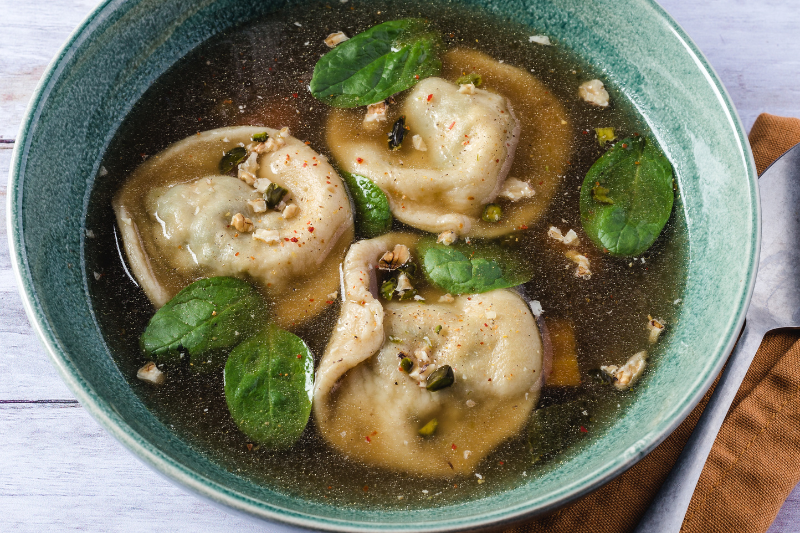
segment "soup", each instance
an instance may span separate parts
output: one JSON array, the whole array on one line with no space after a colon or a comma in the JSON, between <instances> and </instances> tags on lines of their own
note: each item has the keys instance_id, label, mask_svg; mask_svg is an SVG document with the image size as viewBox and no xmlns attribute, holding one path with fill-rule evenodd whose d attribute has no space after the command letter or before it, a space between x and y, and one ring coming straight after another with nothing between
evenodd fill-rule
<instances>
[{"instance_id":1,"label":"soup","mask_svg":"<svg viewBox=\"0 0 800 533\"><path fill-rule=\"evenodd\" d=\"M593 441L636 395L636 389L619 390L598 377L600 366L621 365L643 350L657 360L659 343L649 344L649 316L672 326L677 320L687 248L681 209L677 208L651 248L632 257L615 257L594 245L581 227L581 186L594 163L617 146L603 138L646 138L649 132L630 104L607 82L611 105L598 108L579 95L580 85L603 76L561 43L529 32L511 22L456 6L430 7L403 2L359 4L337 2L277 13L226 32L203 44L166 72L135 106L103 158L106 175L94 188L87 220L86 259L93 305L116 362L144 403L169 427L200 452L234 472L284 492L335 505L391 509L455 503L517 486L568 459L572 450ZM305 227L303 236L326 239L289 269L282 262L259 273L246 265L235 268L265 296L267 319L304 340L320 369L345 309L339 284L339 263L360 243L381 242L372 262L405 243L418 270L425 270L421 242L456 239L451 249L487 246L523 259L526 281L510 290L450 294L420 272L410 281L417 300L373 295L383 310L387 338L380 346L385 358L403 364L393 351L406 355L413 365L405 371L386 363L403 380L416 371L420 382L424 356L396 333L424 309L457 306L450 322L439 310L425 334L433 352L456 332L458 318L472 318L468 332L501 323L508 308L524 314L530 338L518 339L522 345L544 341L541 351L556 357L550 377L536 394L516 393L520 404L499 403L481 415L486 438L466 448L446 422L460 416L454 411L403 420L402 430L412 434L411 444L372 453L384 432L357 434L358 444L348 453L348 416L335 414L344 390L359 402L357 375L385 375L383 367L356 364L343 374L348 382L333 378L328 393L316 396L333 415L316 414L289 449L270 449L244 434L229 410L221 366L200 374L185 361L163 366L167 380L159 386L136 379L137 370L151 358L143 358L139 342L156 310L191 282L223 272L198 268L197 249L175 251L175 260L151 253L162 245L141 246L156 283L144 283L112 205L127 193L138 199L161 188L149 205L157 205L168 194L195 195L207 203L174 203L173 223L222 197L229 186L256 203L266 193L237 178L205 180L207 175L178 175L164 150L179 141L190 149L179 153L215 168L223 156L263 132L294 147L312 170L330 164L323 177L362 173L383 191L394 216L390 232L368 240L343 182L332 179L324 213L355 211L355 227L345 215L335 221L283 218L283 211L224 213L224 232L238 213L258 227L262 212ZM388 98L388 108L374 130L364 124L366 107L338 108L316 99L307 89L320 56L332 50L322 41L339 30L352 38L380 23L422 17L441 40L441 71ZM461 204L438 190L412 198L419 212L404 215L404 199L415 193L379 179L389 165L411 183L435 150L430 132L425 151L413 138L426 128L412 98L446 116L447 102L484 95L483 108L515 116L495 131L511 144L508 126L520 122L515 148L505 150L506 176L490 167L458 167L464 175L477 171L500 182L514 178L530 184L535 193L514 202L507 197L491 203L499 215L468 193ZM397 150L389 150L387 135L403 116L409 129ZM296 192L300 182L279 200L304 212L312 206ZM427 216L440 205L460 215L451 226L436 226L439 216ZM398 283L397 271L376 269L378 285ZM459 372L459 361L448 395L474 378ZM459 412L472 413L482 408L459 397ZM480 143L467 137L459 141L466 151ZM248 236L249 244L277 246ZM148 217L147 202L142 199L140 217ZM441 126L451 132L462 126L448 122ZM256 256L240 251L234 262ZM474 197L493 195L476 186ZM524 363L525 372L546 370ZM578 240L564 243L572 229ZM385 165L368 168L374 158ZM166 232L159 222L153 235ZM293 237L279 235L288 247ZM593 197L603 204L599 187Z\"/></svg>"}]
</instances>

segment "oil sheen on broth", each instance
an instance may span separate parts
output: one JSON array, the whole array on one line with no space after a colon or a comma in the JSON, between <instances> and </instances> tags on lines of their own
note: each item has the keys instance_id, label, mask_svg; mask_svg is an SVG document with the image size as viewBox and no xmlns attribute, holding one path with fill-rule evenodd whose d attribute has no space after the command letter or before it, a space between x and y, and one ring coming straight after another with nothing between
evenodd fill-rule
<instances>
[{"instance_id":1,"label":"oil sheen on broth","mask_svg":"<svg viewBox=\"0 0 800 533\"><path fill-rule=\"evenodd\" d=\"M238 475L286 493L336 505L370 508L415 508L455 503L519 486L549 470L610 429L610 424L636 397L636 390L620 392L592 376L599 365L624 363L632 354L648 347L645 326L649 314L674 326L678 320L688 246L679 191L670 220L656 244L636 260L613 258L594 249L580 230L579 189L588 169L603 152L594 128L614 126L618 138L648 132L642 120L609 81L612 106L603 109L587 104L576 95L579 83L599 77L595 70L569 51L568 44L554 41L551 47L528 41L531 33L506 20L447 4L434 8L401 1L365 2L314 4L281 12L230 30L201 45L164 74L135 105L104 156L103 167L108 173L97 179L88 210L85 254L90 290L99 322L117 365L143 403L168 427L195 450ZM555 457L533 464L524 434L500 444L478 467L475 475L434 478L365 466L329 448L311 421L299 441L288 451L271 451L252 444L237 428L227 410L220 372L204 375L173 369L166 384L157 388L136 379L136 371L143 363L138 341L154 310L128 270L110 201L128 175L146 159L173 143L201 131L228 126L251 125L290 129L290 133L333 161L324 126L333 109L314 99L307 89L316 60L329 49L321 41L336 30L352 36L379 23L406 17L425 17L441 34L447 49L474 50L532 73L564 108L569 125L565 140L570 148L561 168L552 168L523 137L516 155L561 176L535 225L515 234L508 244L526 252L535 275L522 289L527 299L540 301L547 321L569 320L574 326L581 377L581 386L543 388L538 408L582 399L581 438ZM326 305L316 318L287 328L305 340L318 359L323 353L341 308L338 302ZM550 226L579 231L594 274L590 281L574 277L575 265L564 258L564 247L546 235ZM658 365L659 345L649 351L652 365ZM344 139L353 127L341 122Z\"/></svg>"}]
</instances>

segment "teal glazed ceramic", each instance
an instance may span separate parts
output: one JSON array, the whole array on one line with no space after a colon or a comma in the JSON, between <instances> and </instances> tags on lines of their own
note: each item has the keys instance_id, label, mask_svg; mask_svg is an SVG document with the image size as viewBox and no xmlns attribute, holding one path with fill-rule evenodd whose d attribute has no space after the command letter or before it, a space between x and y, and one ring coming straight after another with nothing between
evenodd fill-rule
<instances>
[{"instance_id":1,"label":"teal glazed ceramic","mask_svg":"<svg viewBox=\"0 0 800 533\"><path fill-rule=\"evenodd\" d=\"M113 435L152 468L203 497L249 515L292 526L349 531L452 531L497 526L551 511L603 485L647 454L689 414L720 370L742 324L755 276L759 245L759 213L756 174L746 137L728 95L705 59L679 26L652 0L499 0L462 0L523 22L537 33L550 35L600 68L610 82L627 95L647 122L676 169L688 227L690 258L680 320L665 340L666 348L638 390L638 398L603 436L557 467L516 488L465 503L404 511L358 510L309 501L256 484L230 473L177 438L143 406L115 365L92 314L82 253L87 198L99 173L101 157L126 114L155 79L195 46L226 28L292 4L287 0L108 0L78 28L48 70L32 100L14 152L9 189L8 223L13 260L28 315L62 376L85 408Z\"/></svg>"}]
</instances>

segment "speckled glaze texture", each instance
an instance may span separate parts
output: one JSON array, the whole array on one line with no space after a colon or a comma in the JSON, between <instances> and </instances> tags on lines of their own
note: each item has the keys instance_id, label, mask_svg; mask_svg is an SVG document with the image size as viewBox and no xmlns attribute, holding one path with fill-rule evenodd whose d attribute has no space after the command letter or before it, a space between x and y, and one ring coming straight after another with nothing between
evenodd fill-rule
<instances>
[{"instance_id":1,"label":"speckled glaze texture","mask_svg":"<svg viewBox=\"0 0 800 533\"><path fill-rule=\"evenodd\" d=\"M728 96L701 54L677 25L652 0L539 0L469 1L492 12L507 15L573 49L603 70L608 80L628 96L648 122L678 173L690 239L690 261L680 323L666 336L664 352L640 386L638 399L604 436L561 465L515 489L463 504L404 512L360 511L304 501L239 478L196 452L169 432L132 393L109 355L90 306L82 254L86 205L105 148L128 111L153 81L192 48L225 28L284 7L288 2L269 0L112 0L99 7L74 34L49 69L31 103L12 161L8 216L12 256L28 314L63 377L87 410L110 432L151 467L197 493L234 510L295 526L352 531L470 530L496 526L555 509L614 478L662 441L689 413L718 373L741 325L754 280L759 241L759 213L755 171L746 138Z\"/></svg>"}]
</instances>

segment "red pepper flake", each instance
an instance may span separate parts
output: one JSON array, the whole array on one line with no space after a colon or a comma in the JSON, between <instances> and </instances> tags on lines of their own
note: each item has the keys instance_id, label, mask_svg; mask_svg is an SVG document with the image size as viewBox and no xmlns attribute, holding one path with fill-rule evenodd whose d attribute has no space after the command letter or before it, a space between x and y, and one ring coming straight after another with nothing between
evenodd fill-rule
<instances>
[{"instance_id":1,"label":"red pepper flake","mask_svg":"<svg viewBox=\"0 0 800 533\"><path fill-rule=\"evenodd\" d=\"M490 382L493 380L490 378L487 380Z\"/></svg>"},{"instance_id":2,"label":"red pepper flake","mask_svg":"<svg viewBox=\"0 0 800 533\"><path fill-rule=\"evenodd\" d=\"M622 146L622 148L628 148L628 147L627 143L623 143Z\"/></svg>"},{"instance_id":3,"label":"red pepper flake","mask_svg":"<svg viewBox=\"0 0 800 533\"><path fill-rule=\"evenodd\" d=\"M297 359L301 359L302 358L302 354L297 354Z\"/></svg>"},{"instance_id":4,"label":"red pepper flake","mask_svg":"<svg viewBox=\"0 0 800 533\"><path fill-rule=\"evenodd\" d=\"M248 451L252 451L253 447L253 444L252 443L248 443L246 446L248 450Z\"/></svg>"},{"instance_id":5,"label":"red pepper flake","mask_svg":"<svg viewBox=\"0 0 800 533\"><path fill-rule=\"evenodd\" d=\"M329 300L327 300L326 303L327 304L329 305L334 303L333 301Z\"/></svg>"},{"instance_id":6,"label":"red pepper flake","mask_svg":"<svg viewBox=\"0 0 800 533\"><path fill-rule=\"evenodd\" d=\"M309 227L308 230L309 232L313 233L314 231L314 227Z\"/></svg>"},{"instance_id":7,"label":"red pepper flake","mask_svg":"<svg viewBox=\"0 0 800 533\"><path fill-rule=\"evenodd\" d=\"M420 79L420 76L419 75L415 75L415 79L418 79L416 80Z\"/></svg>"},{"instance_id":8,"label":"red pepper flake","mask_svg":"<svg viewBox=\"0 0 800 533\"><path fill-rule=\"evenodd\" d=\"M583 130L582 132L583 134L587 134L590 132L587 130Z\"/></svg>"},{"instance_id":9,"label":"red pepper flake","mask_svg":"<svg viewBox=\"0 0 800 533\"><path fill-rule=\"evenodd\" d=\"M641 162L637 161L636 160L635 165L640 165L640 163Z\"/></svg>"},{"instance_id":10,"label":"red pepper flake","mask_svg":"<svg viewBox=\"0 0 800 533\"><path fill-rule=\"evenodd\" d=\"M314 302L314 299L312 298L308 300L311 302Z\"/></svg>"},{"instance_id":11,"label":"red pepper flake","mask_svg":"<svg viewBox=\"0 0 800 533\"><path fill-rule=\"evenodd\" d=\"M580 432L585 433L589 432L588 431L584 426L580 426Z\"/></svg>"},{"instance_id":12,"label":"red pepper flake","mask_svg":"<svg viewBox=\"0 0 800 533\"><path fill-rule=\"evenodd\" d=\"M364 162L363 158L360 158L360 157L356 159L357 163L360 164Z\"/></svg>"},{"instance_id":13,"label":"red pepper flake","mask_svg":"<svg viewBox=\"0 0 800 533\"><path fill-rule=\"evenodd\" d=\"M495 159L497 160L494 162L499 163L499 159Z\"/></svg>"},{"instance_id":14,"label":"red pepper flake","mask_svg":"<svg viewBox=\"0 0 800 533\"><path fill-rule=\"evenodd\" d=\"M294 93L291 95L295 98L298 98L298 93Z\"/></svg>"},{"instance_id":15,"label":"red pepper flake","mask_svg":"<svg viewBox=\"0 0 800 533\"><path fill-rule=\"evenodd\" d=\"M451 444L451 446L452 450L456 450L457 448L456 444L455 443Z\"/></svg>"},{"instance_id":16,"label":"red pepper flake","mask_svg":"<svg viewBox=\"0 0 800 533\"><path fill-rule=\"evenodd\" d=\"M285 238L283 239L287 242L289 242L290 239L289 238Z\"/></svg>"},{"instance_id":17,"label":"red pepper flake","mask_svg":"<svg viewBox=\"0 0 800 533\"><path fill-rule=\"evenodd\" d=\"M427 101L430 102L432 99L433 98L433 94L429 94L427 97Z\"/></svg>"},{"instance_id":18,"label":"red pepper flake","mask_svg":"<svg viewBox=\"0 0 800 533\"><path fill-rule=\"evenodd\" d=\"M293 237L289 240L292 242L298 242L298 238L294 237Z\"/></svg>"},{"instance_id":19,"label":"red pepper flake","mask_svg":"<svg viewBox=\"0 0 800 533\"><path fill-rule=\"evenodd\" d=\"M502 465L506 464L504 462L504 461L498 461L500 462L497 464Z\"/></svg>"},{"instance_id":20,"label":"red pepper flake","mask_svg":"<svg viewBox=\"0 0 800 533\"><path fill-rule=\"evenodd\" d=\"M363 488L363 491L366 492L368 491L368 487L366 484Z\"/></svg>"},{"instance_id":21,"label":"red pepper flake","mask_svg":"<svg viewBox=\"0 0 800 533\"><path fill-rule=\"evenodd\" d=\"M239 252L236 252L235 255L237 258L239 256Z\"/></svg>"},{"instance_id":22,"label":"red pepper flake","mask_svg":"<svg viewBox=\"0 0 800 533\"><path fill-rule=\"evenodd\" d=\"M366 436L365 439L367 443L371 443L371 440L369 436Z\"/></svg>"},{"instance_id":23,"label":"red pepper flake","mask_svg":"<svg viewBox=\"0 0 800 533\"><path fill-rule=\"evenodd\" d=\"M449 127L449 128L447 129L452 130L456 122L454 121Z\"/></svg>"},{"instance_id":24,"label":"red pepper flake","mask_svg":"<svg viewBox=\"0 0 800 533\"><path fill-rule=\"evenodd\" d=\"M332 489L332 486L328 486L327 489L330 490Z\"/></svg>"},{"instance_id":25,"label":"red pepper flake","mask_svg":"<svg viewBox=\"0 0 800 533\"><path fill-rule=\"evenodd\" d=\"M305 141L304 143L305 145L309 145L312 143L309 141ZM316 159L315 157L314 159Z\"/></svg>"},{"instance_id":26,"label":"red pepper flake","mask_svg":"<svg viewBox=\"0 0 800 533\"><path fill-rule=\"evenodd\" d=\"M528 228L528 226L526 225L523 225L519 226L519 229L523 230L527 230Z\"/></svg>"},{"instance_id":27,"label":"red pepper flake","mask_svg":"<svg viewBox=\"0 0 800 533\"><path fill-rule=\"evenodd\" d=\"M303 166L303 168L307 167L307 165L308 167L307 162L304 162L302 166Z\"/></svg>"}]
</instances>

